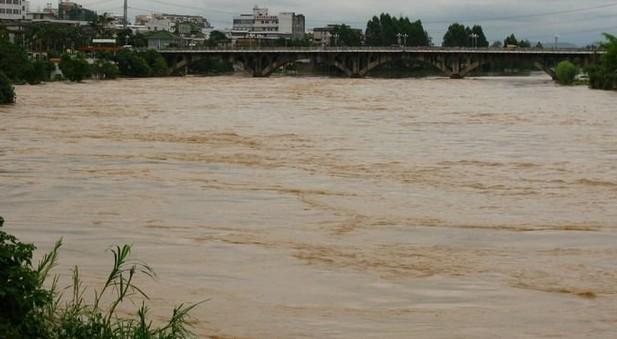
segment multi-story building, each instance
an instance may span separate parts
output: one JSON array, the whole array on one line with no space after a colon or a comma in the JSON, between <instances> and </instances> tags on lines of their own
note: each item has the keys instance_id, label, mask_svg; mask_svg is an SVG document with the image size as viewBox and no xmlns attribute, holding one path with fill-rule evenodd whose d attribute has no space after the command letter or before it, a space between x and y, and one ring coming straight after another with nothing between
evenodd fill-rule
<instances>
[{"instance_id":1,"label":"multi-story building","mask_svg":"<svg viewBox=\"0 0 617 339\"><path fill-rule=\"evenodd\" d=\"M98 17L97 12L84 8L83 6L71 1L60 1L58 7L58 17L60 20L81 21L95 21Z\"/></svg>"},{"instance_id":2,"label":"multi-story building","mask_svg":"<svg viewBox=\"0 0 617 339\"><path fill-rule=\"evenodd\" d=\"M169 20L176 25L183 23L190 23L201 28L211 28L209 21L205 18L201 16L189 15L168 14L163 14L159 15Z\"/></svg>"},{"instance_id":3,"label":"multi-story building","mask_svg":"<svg viewBox=\"0 0 617 339\"><path fill-rule=\"evenodd\" d=\"M7 20L22 20L26 19L27 14L28 10L28 2L23 0L0 0L0 19Z\"/></svg>"},{"instance_id":4,"label":"multi-story building","mask_svg":"<svg viewBox=\"0 0 617 339\"><path fill-rule=\"evenodd\" d=\"M270 15L267 8L260 8L256 6L251 14L242 14L233 18L232 39L236 40L241 39L266 39L264 40L285 38L286 39L299 39L303 37L305 32L305 17L300 14L296 14L292 12L285 12L278 15Z\"/></svg>"},{"instance_id":5,"label":"multi-story building","mask_svg":"<svg viewBox=\"0 0 617 339\"><path fill-rule=\"evenodd\" d=\"M176 32L181 24L189 24L193 27L199 28L201 30L205 30L211 28L210 24L207 19L201 16L182 15L170 14L154 14L150 15L138 15L135 19L135 23L146 27L148 31L163 31Z\"/></svg>"}]
</instances>

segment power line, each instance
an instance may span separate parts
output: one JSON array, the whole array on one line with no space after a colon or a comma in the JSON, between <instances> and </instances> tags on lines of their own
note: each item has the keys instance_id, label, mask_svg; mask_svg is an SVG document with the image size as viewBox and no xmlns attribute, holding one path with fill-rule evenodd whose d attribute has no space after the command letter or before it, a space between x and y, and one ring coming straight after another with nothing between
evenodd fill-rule
<instances>
[{"instance_id":1,"label":"power line","mask_svg":"<svg viewBox=\"0 0 617 339\"><path fill-rule=\"evenodd\" d=\"M617 7L617 2L613 3L595 6L576 8L578 9L563 10L530 14L509 16L502 17L480 18L470 18L459 21L475 21L482 22L495 21L510 20L532 18L548 16L553 16L566 14L570 14L589 11L608 8ZM451 20L439 20L437 21L426 21L425 23L429 24L446 23L451 23Z\"/></svg>"}]
</instances>

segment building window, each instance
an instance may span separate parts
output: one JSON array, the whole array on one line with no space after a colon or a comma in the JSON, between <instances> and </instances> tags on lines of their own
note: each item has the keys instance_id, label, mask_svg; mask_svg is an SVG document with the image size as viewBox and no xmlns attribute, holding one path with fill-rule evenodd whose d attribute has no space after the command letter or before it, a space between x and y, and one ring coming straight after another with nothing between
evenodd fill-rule
<instances>
[{"instance_id":1,"label":"building window","mask_svg":"<svg viewBox=\"0 0 617 339\"><path fill-rule=\"evenodd\" d=\"M13 0L13 4L19 4L19 0Z\"/></svg>"},{"instance_id":2,"label":"building window","mask_svg":"<svg viewBox=\"0 0 617 339\"><path fill-rule=\"evenodd\" d=\"M0 8L0 14L4 14L5 13L5 9L4 8Z\"/></svg>"}]
</instances>

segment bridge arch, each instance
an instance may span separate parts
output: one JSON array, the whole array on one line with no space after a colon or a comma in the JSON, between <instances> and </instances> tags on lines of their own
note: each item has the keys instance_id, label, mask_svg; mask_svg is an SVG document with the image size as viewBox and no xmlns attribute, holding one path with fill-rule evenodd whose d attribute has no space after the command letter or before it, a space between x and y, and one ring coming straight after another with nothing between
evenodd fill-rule
<instances>
[{"instance_id":1,"label":"bridge arch","mask_svg":"<svg viewBox=\"0 0 617 339\"><path fill-rule=\"evenodd\" d=\"M350 77L364 77L372 70L388 62L407 59L431 65L451 78L461 78L466 76L483 65L503 61L523 62L535 65L554 77L553 67L562 60L570 60L579 65L584 66L597 59L606 52L585 50L494 49L445 48L425 47L411 48L365 47L343 48L316 48L290 48L286 49L270 48L245 49L165 50L160 51L168 61L172 72L177 72L183 69L187 70L190 64L205 57L219 57L232 62L241 63L246 71L254 77L267 77L281 67L302 59L310 59L317 63L326 64L335 67Z\"/></svg>"}]
</instances>

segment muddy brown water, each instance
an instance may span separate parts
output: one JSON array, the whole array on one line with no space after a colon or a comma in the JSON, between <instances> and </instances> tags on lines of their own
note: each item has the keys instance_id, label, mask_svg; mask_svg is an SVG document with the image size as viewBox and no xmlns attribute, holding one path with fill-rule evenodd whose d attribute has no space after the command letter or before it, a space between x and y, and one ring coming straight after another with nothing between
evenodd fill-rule
<instances>
[{"instance_id":1,"label":"muddy brown water","mask_svg":"<svg viewBox=\"0 0 617 339\"><path fill-rule=\"evenodd\" d=\"M67 274L72 266L79 264L88 285L97 287L111 263L110 246L125 243L134 244L134 255L156 268L158 280L140 282L150 293L154 317L165 316L174 304L211 299L194 311L195 330L201 337L276 338L422 338L573 337L615 338L617 326L617 93L558 86L542 75L520 78L357 80L325 78L259 78L231 77L149 79L17 87L18 104L0 109L0 212L7 220L6 229L46 250L61 236L65 243L57 273Z\"/></svg>"}]
</instances>

